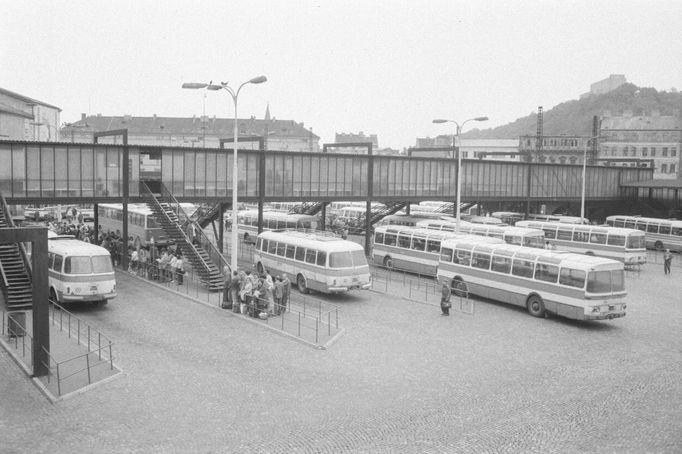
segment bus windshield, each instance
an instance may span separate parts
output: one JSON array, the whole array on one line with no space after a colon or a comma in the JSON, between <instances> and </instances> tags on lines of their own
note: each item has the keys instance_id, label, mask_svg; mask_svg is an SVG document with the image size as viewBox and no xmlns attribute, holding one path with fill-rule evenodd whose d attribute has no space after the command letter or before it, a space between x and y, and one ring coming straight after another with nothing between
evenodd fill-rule
<instances>
[{"instance_id":1,"label":"bus windshield","mask_svg":"<svg viewBox=\"0 0 682 454\"><path fill-rule=\"evenodd\" d=\"M543 248L544 246L545 241L544 236L528 236L524 238L524 246L538 248Z\"/></svg>"},{"instance_id":2,"label":"bus windshield","mask_svg":"<svg viewBox=\"0 0 682 454\"><path fill-rule=\"evenodd\" d=\"M645 240L645 236L641 235L640 237L640 235L634 236L636 235L632 235L627 237L627 241L626 248L631 249L644 249L646 244Z\"/></svg>"},{"instance_id":3,"label":"bus windshield","mask_svg":"<svg viewBox=\"0 0 682 454\"><path fill-rule=\"evenodd\" d=\"M92 256L92 263L93 273L109 273L113 272L112 262L110 256Z\"/></svg>"},{"instance_id":4,"label":"bus windshield","mask_svg":"<svg viewBox=\"0 0 682 454\"><path fill-rule=\"evenodd\" d=\"M592 271L588 273L587 292L594 293L604 293L621 292L625 290L624 283L624 270L615 270L611 271Z\"/></svg>"}]
</instances>

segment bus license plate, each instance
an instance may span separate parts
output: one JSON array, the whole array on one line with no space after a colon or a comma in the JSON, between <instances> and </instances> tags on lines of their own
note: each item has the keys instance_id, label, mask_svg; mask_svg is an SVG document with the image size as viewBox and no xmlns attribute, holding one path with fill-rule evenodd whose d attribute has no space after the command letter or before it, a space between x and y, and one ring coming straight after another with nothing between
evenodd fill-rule
<instances>
[{"instance_id":1,"label":"bus license plate","mask_svg":"<svg viewBox=\"0 0 682 454\"><path fill-rule=\"evenodd\" d=\"M94 286L90 286L90 291L93 292L97 292L98 288L96 285Z\"/></svg>"}]
</instances>

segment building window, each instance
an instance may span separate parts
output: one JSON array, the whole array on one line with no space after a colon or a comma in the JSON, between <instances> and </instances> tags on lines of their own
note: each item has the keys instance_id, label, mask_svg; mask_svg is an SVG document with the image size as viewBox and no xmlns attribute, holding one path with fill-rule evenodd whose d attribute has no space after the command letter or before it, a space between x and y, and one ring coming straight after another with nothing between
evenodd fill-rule
<instances>
[{"instance_id":1,"label":"building window","mask_svg":"<svg viewBox=\"0 0 682 454\"><path fill-rule=\"evenodd\" d=\"M636 147L632 146L631 149L631 156L636 156L636 151L637 151Z\"/></svg>"},{"instance_id":2,"label":"building window","mask_svg":"<svg viewBox=\"0 0 682 454\"><path fill-rule=\"evenodd\" d=\"M677 151L676 147L671 147L670 152L671 152L671 156L674 157L676 156L677 152Z\"/></svg>"},{"instance_id":3,"label":"building window","mask_svg":"<svg viewBox=\"0 0 682 454\"><path fill-rule=\"evenodd\" d=\"M626 147L623 147L623 156L627 156L628 152L628 146L624 146Z\"/></svg>"},{"instance_id":4,"label":"building window","mask_svg":"<svg viewBox=\"0 0 682 454\"><path fill-rule=\"evenodd\" d=\"M630 167L636 167L636 163L630 163Z\"/></svg>"},{"instance_id":5,"label":"building window","mask_svg":"<svg viewBox=\"0 0 682 454\"><path fill-rule=\"evenodd\" d=\"M642 156L644 157L648 156L648 149L647 147L643 147L642 150Z\"/></svg>"},{"instance_id":6,"label":"building window","mask_svg":"<svg viewBox=\"0 0 682 454\"><path fill-rule=\"evenodd\" d=\"M651 147L651 155L652 157L656 156L656 149L655 147Z\"/></svg>"},{"instance_id":7,"label":"building window","mask_svg":"<svg viewBox=\"0 0 682 454\"><path fill-rule=\"evenodd\" d=\"M668 155L668 147L663 147L662 150L662 156L667 157Z\"/></svg>"},{"instance_id":8,"label":"building window","mask_svg":"<svg viewBox=\"0 0 682 454\"><path fill-rule=\"evenodd\" d=\"M665 163L661 165L661 173L667 173L667 163L666 165Z\"/></svg>"},{"instance_id":9,"label":"building window","mask_svg":"<svg viewBox=\"0 0 682 454\"><path fill-rule=\"evenodd\" d=\"M670 173L675 173L676 171L676 165L674 164L670 164Z\"/></svg>"}]
</instances>

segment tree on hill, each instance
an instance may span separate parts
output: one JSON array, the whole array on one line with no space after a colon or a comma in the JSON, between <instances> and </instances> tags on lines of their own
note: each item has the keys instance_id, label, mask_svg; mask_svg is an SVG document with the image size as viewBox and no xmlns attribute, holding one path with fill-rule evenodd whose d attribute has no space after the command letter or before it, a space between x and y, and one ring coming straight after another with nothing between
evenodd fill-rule
<instances>
[{"instance_id":1,"label":"tree on hill","mask_svg":"<svg viewBox=\"0 0 682 454\"><path fill-rule=\"evenodd\" d=\"M543 131L544 135L580 135L587 136L592 134L592 122L595 115L601 117L607 110L612 115L622 115L624 111L629 110L635 116L649 115L653 111L657 111L662 115L679 115L682 110L682 95L675 90L658 92L655 88L640 88L631 83L627 83L610 92L599 95L590 95L581 99L564 102L544 112ZM532 113L513 122L499 127L481 130L475 129L463 134L463 138L474 139L516 139L522 135L534 135L537 131L537 113Z\"/></svg>"}]
</instances>

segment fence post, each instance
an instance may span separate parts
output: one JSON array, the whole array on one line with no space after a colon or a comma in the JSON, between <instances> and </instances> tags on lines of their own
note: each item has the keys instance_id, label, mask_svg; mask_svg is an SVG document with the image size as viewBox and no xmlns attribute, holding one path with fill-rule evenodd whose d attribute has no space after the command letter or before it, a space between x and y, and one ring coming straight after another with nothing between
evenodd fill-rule
<instances>
[{"instance_id":1,"label":"fence post","mask_svg":"<svg viewBox=\"0 0 682 454\"><path fill-rule=\"evenodd\" d=\"M89 359L89 352L85 355L86 359L86 363L88 378L88 384L91 384L91 377Z\"/></svg>"}]
</instances>

